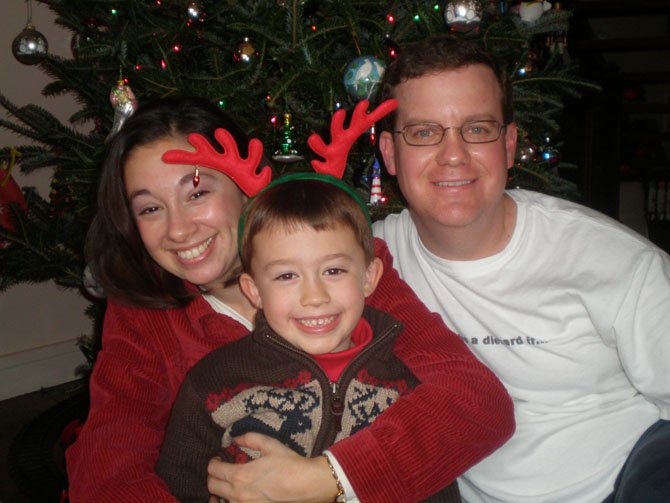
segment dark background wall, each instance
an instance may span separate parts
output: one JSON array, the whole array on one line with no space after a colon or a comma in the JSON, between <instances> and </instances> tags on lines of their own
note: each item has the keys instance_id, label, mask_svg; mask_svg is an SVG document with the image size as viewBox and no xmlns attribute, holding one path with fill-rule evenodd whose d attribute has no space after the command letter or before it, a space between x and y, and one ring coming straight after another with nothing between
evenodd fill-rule
<instances>
[{"instance_id":1,"label":"dark background wall","mask_svg":"<svg viewBox=\"0 0 670 503\"><path fill-rule=\"evenodd\" d=\"M667 200L670 165L670 0L567 0L563 6L573 12L568 39L568 55L579 65L584 74L602 86L602 93L586 93L581 99L571 101L566 109L561 126L565 141L564 156L580 166L576 176L585 204L625 222L641 221L652 239L668 249L670 238L670 206ZM629 215L637 206L643 215ZM631 204L631 198L640 198L640 205Z\"/></svg>"}]
</instances>

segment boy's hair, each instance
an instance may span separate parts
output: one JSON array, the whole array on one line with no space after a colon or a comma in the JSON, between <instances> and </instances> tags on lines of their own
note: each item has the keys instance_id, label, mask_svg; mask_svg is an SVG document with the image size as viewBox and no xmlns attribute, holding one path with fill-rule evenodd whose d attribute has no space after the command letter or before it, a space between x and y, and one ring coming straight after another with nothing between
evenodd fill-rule
<instances>
[{"instance_id":1,"label":"boy's hair","mask_svg":"<svg viewBox=\"0 0 670 503\"><path fill-rule=\"evenodd\" d=\"M164 270L154 262L146 250L139 233L126 194L124 176L124 165L130 154L136 149L169 137L186 137L190 133L199 133L205 136L215 148L221 149L214 137L215 128L225 128L233 135L242 156L246 157L249 140L246 134L232 119L213 103L201 98L179 97L161 99L141 105L112 138L108 146L106 156L102 164L96 203L97 207L85 241L85 257L93 275L103 288L108 297L124 303L140 307L175 307L185 305L192 297L182 280Z\"/></svg>"},{"instance_id":2,"label":"boy's hair","mask_svg":"<svg viewBox=\"0 0 670 503\"><path fill-rule=\"evenodd\" d=\"M256 235L265 230L282 227L290 231L308 226L317 231L334 229L340 224L352 230L358 243L364 251L366 263L370 263L374 257L374 241L368 216L361 203L351 191L340 186L343 182L332 177L333 182L317 178L312 174L312 178L296 178L286 181L280 178L254 198L249 201L243 211L239 237L241 262L245 272L251 273L251 261L254 254L253 240Z\"/></svg>"},{"instance_id":3,"label":"boy's hair","mask_svg":"<svg viewBox=\"0 0 670 503\"><path fill-rule=\"evenodd\" d=\"M481 64L492 70L499 84L502 95L502 101L503 123L508 124L513 122L513 107L511 87L503 71L493 55L475 42L467 39L449 34L437 34L407 45L401 48L396 58L390 63L385 71L380 88L379 103L394 97L395 87L407 80L473 65ZM395 129L396 111L379 120L380 130L390 131Z\"/></svg>"}]
</instances>

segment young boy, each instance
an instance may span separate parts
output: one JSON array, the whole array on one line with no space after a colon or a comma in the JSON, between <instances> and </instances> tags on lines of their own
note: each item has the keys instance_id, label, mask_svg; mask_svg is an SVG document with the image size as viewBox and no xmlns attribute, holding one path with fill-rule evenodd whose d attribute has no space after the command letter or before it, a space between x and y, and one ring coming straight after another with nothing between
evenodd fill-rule
<instances>
[{"instance_id":1,"label":"young boy","mask_svg":"<svg viewBox=\"0 0 670 503\"><path fill-rule=\"evenodd\" d=\"M239 463L252 459L258 454L240 449L233 442L234 437L252 431L272 436L303 456L318 456L335 442L369 425L405 391L419 384L416 378L392 352L393 343L403 326L387 314L365 306L365 298L373 292L382 273L382 262L374 256L371 227L366 207L346 184L332 176L313 173L300 173L277 179L247 205L240 220L240 251L244 271L239 286L259 310L254 330L246 337L208 354L189 372L175 403L156 469L180 501L206 501L208 497L206 465L214 454ZM456 483L432 497L429 501L460 501ZM338 481L338 499L344 493Z\"/></svg>"}]
</instances>

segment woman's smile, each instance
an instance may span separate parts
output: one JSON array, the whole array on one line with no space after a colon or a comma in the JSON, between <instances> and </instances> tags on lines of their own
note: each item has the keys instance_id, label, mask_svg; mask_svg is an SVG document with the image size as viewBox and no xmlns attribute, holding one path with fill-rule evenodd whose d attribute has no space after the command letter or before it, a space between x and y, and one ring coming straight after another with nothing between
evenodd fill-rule
<instances>
[{"instance_id":1,"label":"woman's smile","mask_svg":"<svg viewBox=\"0 0 670 503\"><path fill-rule=\"evenodd\" d=\"M202 243L190 249L178 251L176 253L180 259L185 260L191 260L199 258L209 247L213 241L213 237L210 237Z\"/></svg>"}]
</instances>

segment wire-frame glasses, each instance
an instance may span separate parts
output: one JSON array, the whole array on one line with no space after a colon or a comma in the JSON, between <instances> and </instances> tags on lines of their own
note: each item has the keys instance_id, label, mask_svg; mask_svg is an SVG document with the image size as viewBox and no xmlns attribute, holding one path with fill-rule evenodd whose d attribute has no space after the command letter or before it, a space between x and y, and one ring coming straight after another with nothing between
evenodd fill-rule
<instances>
[{"instance_id":1,"label":"wire-frame glasses","mask_svg":"<svg viewBox=\"0 0 670 503\"><path fill-rule=\"evenodd\" d=\"M443 127L439 124L431 123L410 124L405 126L402 130L394 131L392 133L401 134L408 145L417 146L432 146L441 143L447 130L452 129L457 130L465 142L471 144L477 144L494 142L499 138L506 125L494 120L478 120L464 123L461 127L453 126Z\"/></svg>"}]
</instances>

